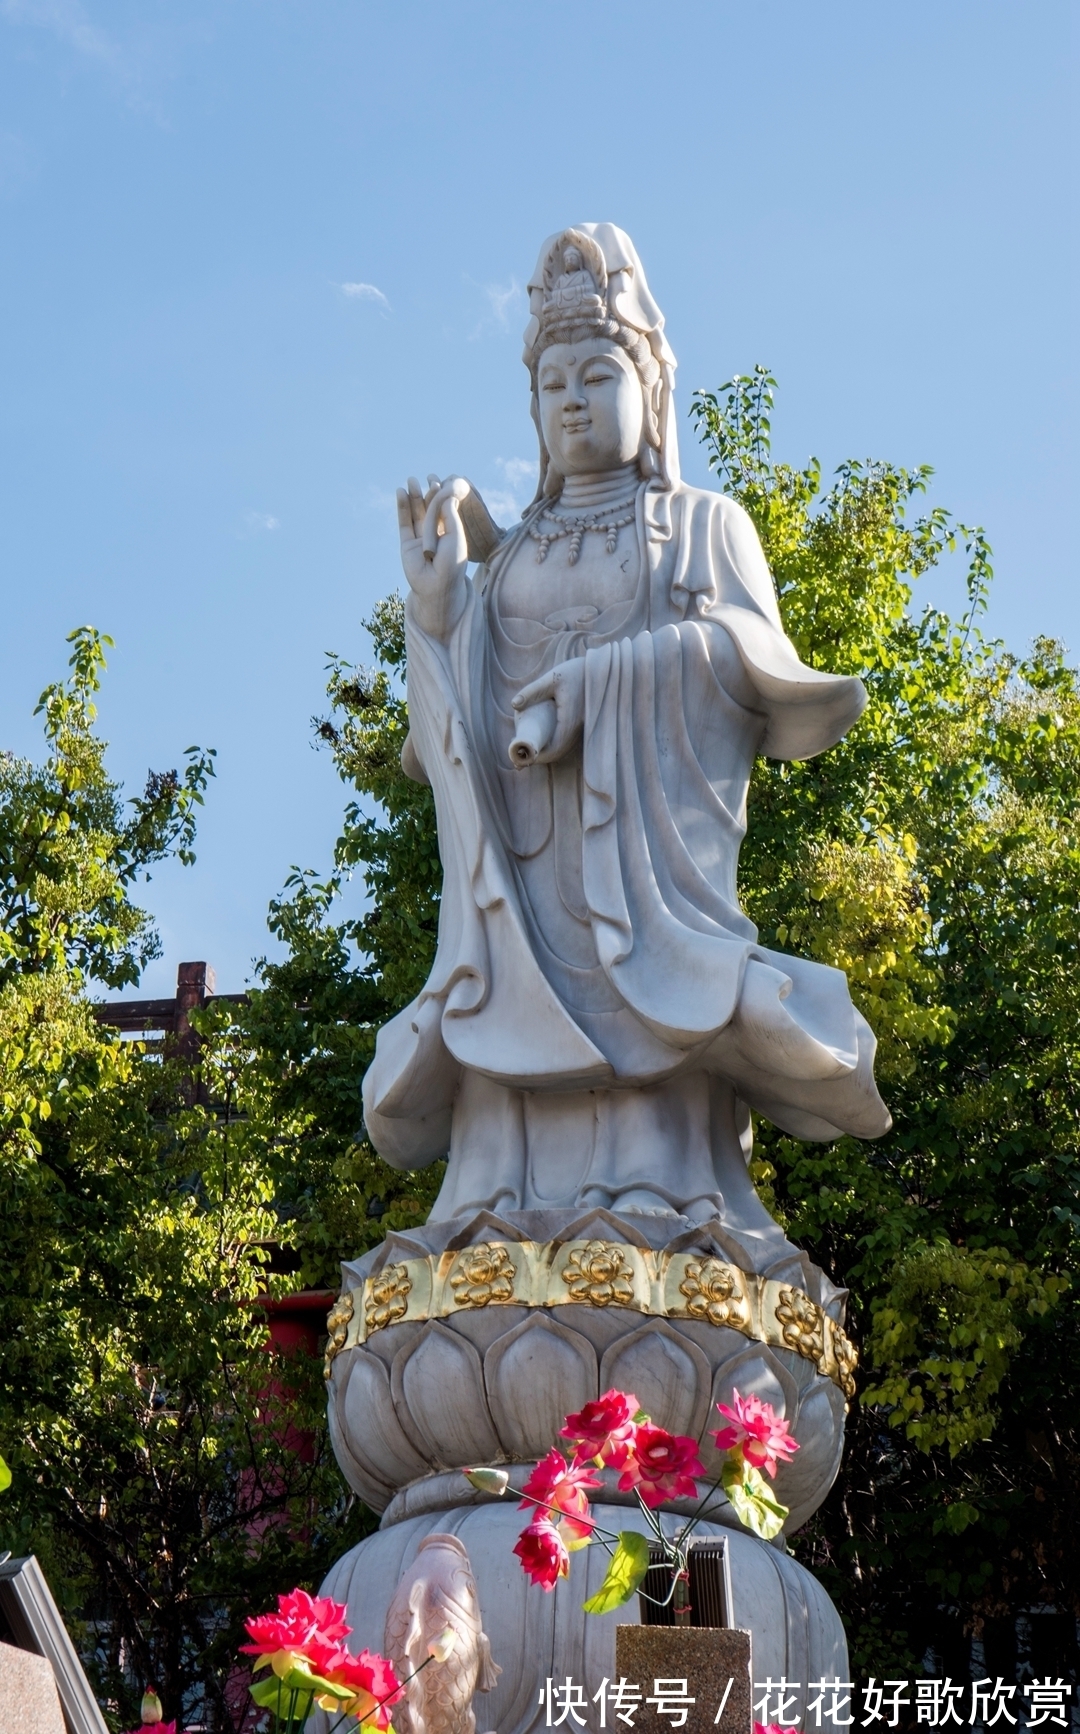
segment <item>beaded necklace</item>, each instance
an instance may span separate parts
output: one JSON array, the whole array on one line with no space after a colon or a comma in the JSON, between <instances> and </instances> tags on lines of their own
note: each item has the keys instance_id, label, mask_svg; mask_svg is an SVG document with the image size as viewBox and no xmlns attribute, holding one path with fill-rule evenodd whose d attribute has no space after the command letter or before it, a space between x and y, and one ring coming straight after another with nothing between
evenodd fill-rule
<instances>
[{"instance_id":1,"label":"beaded necklace","mask_svg":"<svg viewBox=\"0 0 1080 1734\"><path fill-rule=\"evenodd\" d=\"M552 509L546 510L529 527L529 534L538 545L535 562L543 564L551 543L569 536L568 562L571 566L577 563L584 535L589 532L603 533L605 537L605 549L609 555L615 552L621 528L633 522L636 514L636 495L618 513L602 507L592 512L567 515Z\"/></svg>"}]
</instances>

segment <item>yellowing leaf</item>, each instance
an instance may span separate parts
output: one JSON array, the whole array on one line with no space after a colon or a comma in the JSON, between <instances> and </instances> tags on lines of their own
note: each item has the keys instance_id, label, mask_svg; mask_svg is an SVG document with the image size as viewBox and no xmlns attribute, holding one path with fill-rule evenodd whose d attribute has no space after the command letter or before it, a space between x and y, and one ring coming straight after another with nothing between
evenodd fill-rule
<instances>
[{"instance_id":1,"label":"yellowing leaf","mask_svg":"<svg viewBox=\"0 0 1080 1734\"><path fill-rule=\"evenodd\" d=\"M636 1592L648 1569L649 1561L649 1543L645 1535L632 1531L625 1531L620 1534L605 1577L598 1591L583 1604L583 1610L588 1613L604 1614L622 1605Z\"/></svg>"}]
</instances>

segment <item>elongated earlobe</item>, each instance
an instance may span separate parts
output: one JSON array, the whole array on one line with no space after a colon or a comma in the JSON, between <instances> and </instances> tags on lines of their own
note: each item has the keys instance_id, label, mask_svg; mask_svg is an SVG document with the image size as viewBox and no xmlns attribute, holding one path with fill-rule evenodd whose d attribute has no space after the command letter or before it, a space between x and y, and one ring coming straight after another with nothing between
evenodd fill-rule
<instances>
[{"instance_id":1,"label":"elongated earlobe","mask_svg":"<svg viewBox=\"0 0 1080 1734\"><path fill-rule=\"evenodd\" d=\"M549 456L546 465L541 481L541 487L540 492L543 496L550 497L556 496L561 493L565 478L557 469Z\"/></svg>"}]
</instances>

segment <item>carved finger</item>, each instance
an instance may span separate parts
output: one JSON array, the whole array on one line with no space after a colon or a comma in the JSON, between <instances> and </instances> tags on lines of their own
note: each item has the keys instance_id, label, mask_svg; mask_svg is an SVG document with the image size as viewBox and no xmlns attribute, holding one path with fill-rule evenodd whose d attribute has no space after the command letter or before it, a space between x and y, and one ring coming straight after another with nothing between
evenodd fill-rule
<instances>
[{"instance_id":1,"label":"carved finger","mask_svg":"<svg viewBox=\"0 0 1080 1734\"><path fill-rule=\"evenodd\" d=\"M398 523L402 538L415 539L416 535L416 529L410 496L407 490L403 488L396 489Z\"/></svg>"},{"instance_id":2,"label":"carved finger","mask_svg":"<svg viewBox=\"0 0 1080 1734\"><path fill-rule=\"evenodd\" d=\"M461 525L456 502L468 491L468 484L460 478L452 478L441 485L429 501L423 523L423 548L425 560L433 561L438 545L440 520L446 529L446 514L448 509L452 511L456 524Z\"/></svg>"},{"instance_id":3,"label":"carved finger","mask_svg":"<svg viewBox=\"0 0 1080 1734\"><path fill-rule=\"evenodd\" d=\"M524 687L512 700L514 710L519 711L544 699L551 699L555 697L556 678L553 672L541 677Z\"/></svg>"},{"instance_id":4,"label":"carved finger","mask_svg":"<svg viewBox=\"0 0 1080 1734\"><path fill-rule=\"evenodd\" d=\"M423 491L417 478L410 476L408 482L408 490L414 526L414 535L418 538L422 536L426 509L426 504Z\"/></svg>"}]
</instances>

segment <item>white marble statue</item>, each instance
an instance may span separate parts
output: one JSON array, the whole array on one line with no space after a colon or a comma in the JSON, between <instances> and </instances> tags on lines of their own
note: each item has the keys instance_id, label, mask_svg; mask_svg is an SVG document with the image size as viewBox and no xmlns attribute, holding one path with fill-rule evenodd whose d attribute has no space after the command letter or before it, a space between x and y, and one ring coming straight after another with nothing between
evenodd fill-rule
<instances>
[{"instance_id":1,"label":"white marble statue","mask_svg":"<svg viewBox=\"0 0 1080 1734\"><path fill-rule=\"evenodd\" d=\"M422 1538L414 1561L404 1570L386 1614L383 1647L400 1680L409 1680L404 1700L394 1708L394 1725L399 1734L475 1734L474 1693L492 1691L502 1670L492 1659L489 1641L483 1630L476 1585L466 1549L455 1535L435 1532ZM429 1647L449 1629L453 1634L453 1646L445 1660L428 1663Z\"/></svg>"},{"instance_id":2,"label":"white marble statue","mask_svg":"<svg viewBox=\"0 0 1080 1734\"><path fill-rule=\"evenodd\" d=\"M432 1219L495 1211L604 1206L623 1212L672 1212L749 1227L766 1217L745 1176L751 1108L802 1139L881 1135L890 1119L873 1082L874 1036L851 1002L843 972L764 948L738 902L737 866L754 755L796 760L822 752L843 737L866 703L861 681L804 666L782 628L770 572L750 518L733 500L680 482L673 402L674 358L632 242L613 224L582 224L546 242L533 278L525 352L540 443L539 493L517 527L500 533L460 477L399 494L402 559L410 590L406 609L410 735L402 762L434 789L444 881L437 956L424 991L382 1030L364 1088L366 1125L379 1153L396 1167L420 1167L449 1152L448 1174Z\"/></svg>"}]
</instances>

